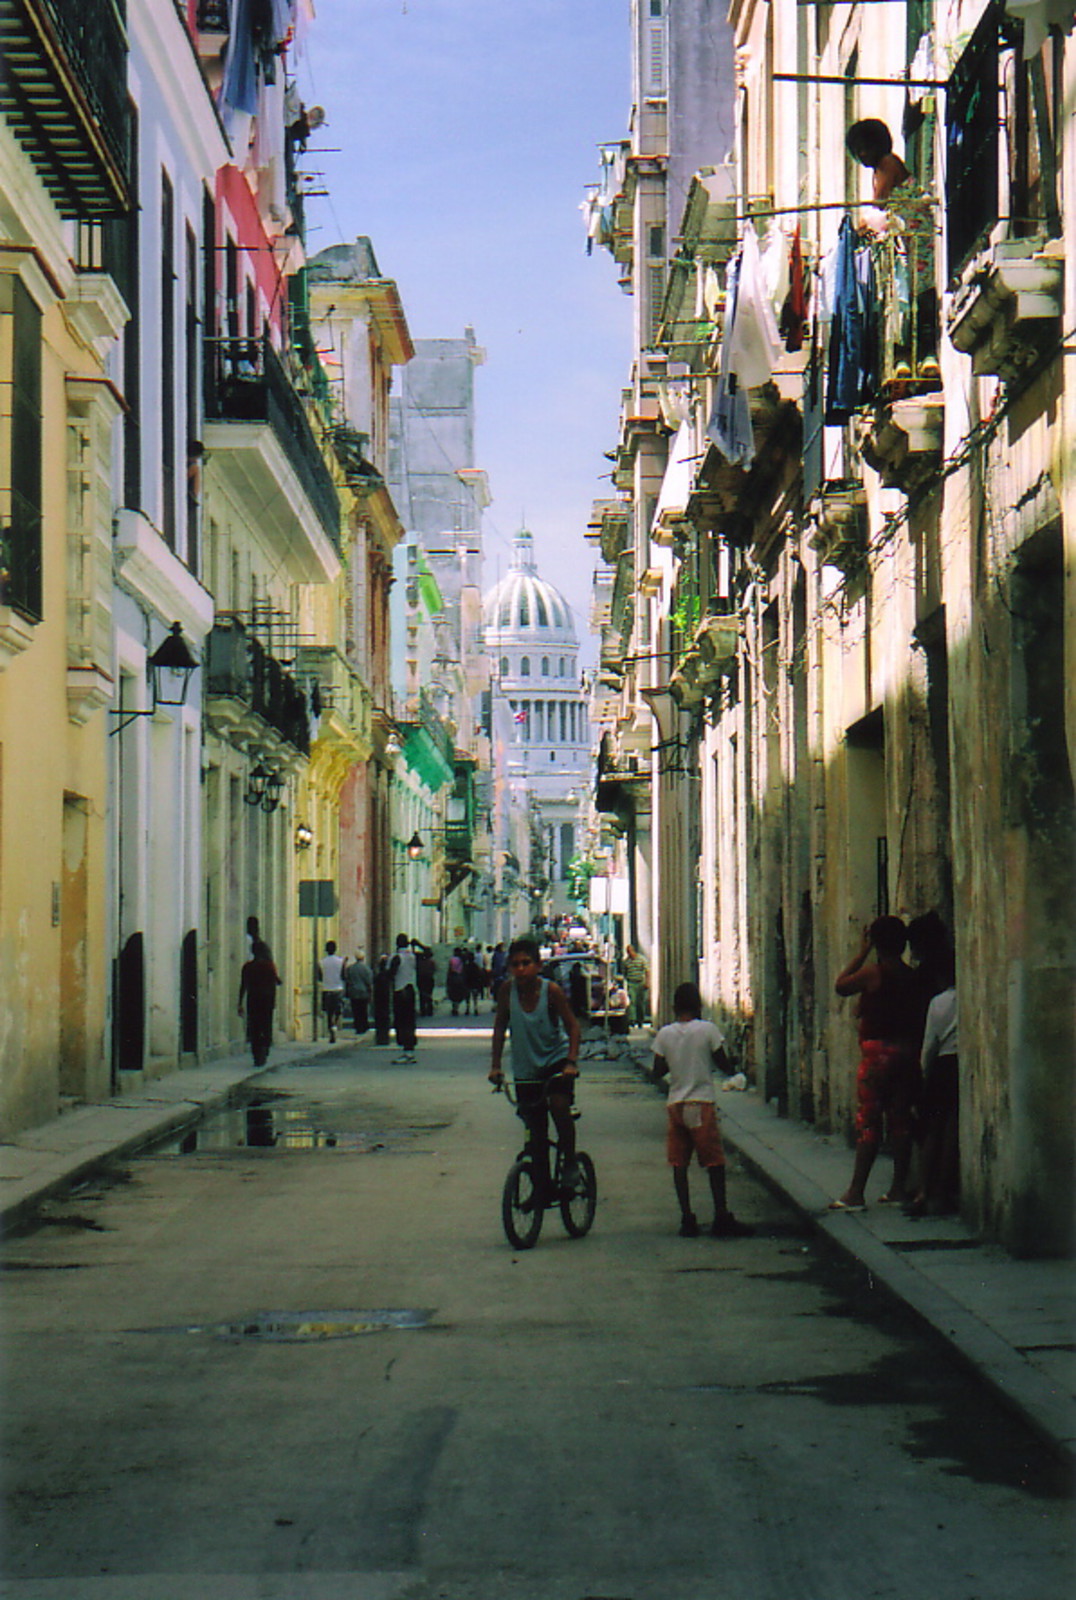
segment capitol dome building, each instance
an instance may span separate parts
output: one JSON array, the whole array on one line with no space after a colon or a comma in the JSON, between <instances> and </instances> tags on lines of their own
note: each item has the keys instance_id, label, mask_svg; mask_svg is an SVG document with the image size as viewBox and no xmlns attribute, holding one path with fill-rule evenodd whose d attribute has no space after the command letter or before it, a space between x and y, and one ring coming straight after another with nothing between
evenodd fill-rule
<instances>
[{"instance_id":1,"label":"capitol dome building","mask_svg":"<svg viewBox=\"0 0 1076 1600\"><path fill-rule=\"evenodd\" d=\"M579 800L589 780L591 729L577 662L578 640L571 610L558 589L538 575L531 532L523 528L514 539L511 569L483 598L483 627L485 650L490 661L495 742L503 747L504 771L496 775L518 796L528 795L531 810L537 812L546 841L555 913L568 909L563 889L569 861L575 853Z\"/></svg>"}]
</instances>

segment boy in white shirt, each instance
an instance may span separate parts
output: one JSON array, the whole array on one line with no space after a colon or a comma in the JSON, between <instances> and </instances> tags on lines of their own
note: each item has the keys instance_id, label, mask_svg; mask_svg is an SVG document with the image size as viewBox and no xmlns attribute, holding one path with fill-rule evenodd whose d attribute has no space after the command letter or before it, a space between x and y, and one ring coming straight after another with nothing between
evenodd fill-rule
<instances>
[{"instance_id":1,"label":"boy in white shirt","mask_svg":"<svg viewBox=\"0 0 1076 1600\"><path fill-rule=\"evenodd\" d=\"M677 1021L660 1029L652 1042L655 1076L668 1076L667 1126L667 1153L681 1214L680 1236L695 1237L700 1230L689 1200L688 1170L693 1150L709 1176L715 1215L710 1231L714 1237L729 1238L753 1235L753 1228L738 1221L727 1207L725 1157L717 1115L713 1071L715 1064L726 1072L728 1068L724 1037L714 1024L701 1018L702 1003L698 988L692 984L681 984L673 995Z\"/></svg>"}]
</instances>

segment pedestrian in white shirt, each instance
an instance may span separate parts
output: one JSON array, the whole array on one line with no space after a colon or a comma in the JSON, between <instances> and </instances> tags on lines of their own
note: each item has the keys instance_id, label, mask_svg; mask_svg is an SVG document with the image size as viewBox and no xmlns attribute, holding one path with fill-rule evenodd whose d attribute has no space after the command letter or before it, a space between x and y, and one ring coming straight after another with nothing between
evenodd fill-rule
<instances>
[{"instance_id":1,"label":"pedestrian in white shirt","mask_svg":"<svg viewBox=\"0 0 1076 1600\"><path fill-rule=\"evenodd\" d=\"M923 1141L921 1189L905 1209L910 1216L948 1215L958 1209L959 1189L959 1081L958 1012L954 967L950 956L945 987L931 999L927 1012L921 1055L922 1085L919 1100L920 1129Z\"/></svg>"},{"instance_id":2,"label":"pedestrian in white shirt","mask_svg":"<svg viewBox=\"0 0 1076 1600\"><path fill-rule=\"evenodd\" d=\"M680 1236L697 1237L700 1228L690 1205L688 1171L693 1152L708 1174L714 1208L714 1220L710 1230L713 1237L730 1238L753 1235L754 1229L740 1221L728 1210L726 1191L726 1164L716 1107L714 1067L729 1070L724 1038L717 1026L701 1018L702 1000L695 984L680 984L674 995L675 1022L660 1029L653 1040L654 1072L659 1077L668 1077L666 1149L681 1215Z\"/></svg>"},{"instance_id":3,"label":"pedestrian in white shirt","mask_svg":"<svg viewBox=\"0 0 1076 1600\"><path fill-rule=\"evenodd\" d=\"M325 953L320 963L320 973L322 1006L327 1022L330 1042L335 1042L337 1025L341 1014L344 996L344 978L345 960L338 955L335 941L329 940L326 945Z\"/></svg>"}]
</instances>

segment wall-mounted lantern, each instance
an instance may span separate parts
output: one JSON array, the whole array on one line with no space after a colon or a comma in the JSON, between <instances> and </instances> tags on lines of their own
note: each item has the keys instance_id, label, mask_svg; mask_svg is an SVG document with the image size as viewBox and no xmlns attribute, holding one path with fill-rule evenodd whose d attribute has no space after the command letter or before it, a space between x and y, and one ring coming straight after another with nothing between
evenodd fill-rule
<instances>
[{"instance_id":1,"label":"wall-mounted lantern","mask_svg":"<svg viewBox=\"0 0 1076 1600\"><path fill-rule=\"evenodd\" d=\"M123 719L111 730L112 734L119 733L138 717L151 716L162 706L179 707L185 704L190 680L199 664L182 634L181 625L177 620L158 648L147 657L147 664L152 705L146 710L115 709L110 713Z\"/></svg>"}]
</instances>

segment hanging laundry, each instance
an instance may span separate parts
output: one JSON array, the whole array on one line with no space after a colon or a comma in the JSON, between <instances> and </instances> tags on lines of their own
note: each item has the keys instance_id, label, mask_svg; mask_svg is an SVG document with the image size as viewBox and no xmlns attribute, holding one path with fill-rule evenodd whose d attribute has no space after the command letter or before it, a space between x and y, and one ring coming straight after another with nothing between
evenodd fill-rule
<instances>
[{"instance_id":1,"label":"hanging laundry","mask_svg":"<svg viewBox=\"0 0 1076 1600\"><path fill-rule=\"evenodd\" d=\"M790 260L788 239L782 227L775 222L771 227L761 248L762 272L767 294L775 315L778 319L790 288Z\"/></svg>"},{"instance_id":2,"label":"hanging laundry","mask_svg":"<svg viewBox=\"0 0 1076 1600\"><path fill-rule=\"evenodd\" d=\"M220 102L226 129L233 138L240 119L253 117L257 104L257 74L250 0L234 0L231 17L231 28L220 91ZM248 121L245 138L241 142L243 150L250 135Z\"/></svg>"},{"instance_id":3,"label":"hanging laundry","mask_svg":"<svg viewBox=\"0 0 1076 1600\"><path fill-rule=\"evenodd\" d=\"M706 434L730 461L748 465L755 455L747 389L772 381L774 366L781 351L775 316L765 293L757 235L751 223L746 223L740 254L728 268L725 329L722 343L720 371Z\"/></svg>"},{"instance_id":4,"label":"hanging laundry","mask_svg":"<svg viewBox=\"0 0 1076 1600\"><path fill-rule=\"evenodd\" d=\"M801 230L797 223L789 254L789 287L780 313L779 328L787 352L798 352L803 346L808 304L801 240Z\"/></svg>"},{"instance_id":5,"label":"hanging laundry","mask_svg":"<svg viewBox=\"0 0 1076 1600\"><path fill-rule=\"evenodd\" d=\"M830 334L825 420L828 425L846 422L858 407L873 396L877 388L878 334L878 301L870 246L859 246L851 219L846 215L842 221L838 239L832 324Z\"/></svg>"}]
</instances>

